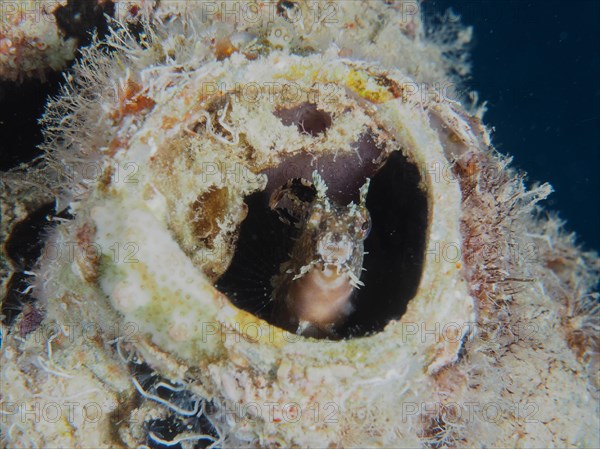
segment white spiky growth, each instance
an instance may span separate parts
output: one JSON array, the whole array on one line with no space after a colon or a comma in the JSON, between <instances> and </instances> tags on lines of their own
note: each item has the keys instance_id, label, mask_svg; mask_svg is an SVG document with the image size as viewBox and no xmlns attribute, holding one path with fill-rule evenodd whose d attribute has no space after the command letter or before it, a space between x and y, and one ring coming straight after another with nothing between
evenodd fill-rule
<instances>
[{"instance_id":1,"label":"white spiky growth","mask_svg":"<svg viewBox=\"0 0 600 449\"><path fill-rule=\"evenodd\" d=\"M2 437L9 447L143 447L152 443L189 447L201 440L215 447L265 446L338 447L589 447L597 442L598 384L598 301L594 289L600 268L597 255L581 251L556 217L544 215L538 203L552 192L547 184L527 190L523 178L492 148L479 114L470 115L459 100L425 96L410 87L450 79L448 74L468 71L463 55L452 60L443 55L467 42L471 32L456 25L432 38L426 35L415 2L297 2L302 20L293 21L266 1L260 10L274 20L262 23L202 14L205 3L162 2L137 38L117 23L106 42L93 42L66 82L60 97L50 103L44 121L47 139L45 163L3 176L2 212L14 216L7 194L37 189L39 196L55 194L60 209L68 206L75 218L59 225L46 244L98 249L97 258L78 252L51 259L47 251L37 267L33 284L46 318L39 329L21 337L22 316L11 330L3 329L1 376ZM337 156L356 153L355 143L367 130L391 152L400 151L424 174L421 182L428 201L427 247L419 286L404 315L373 335L333 342L292 335L237 307L212 285L234 257L236 231L244 218L244 197L266 188L265 171L298 154ZM327 132L315 136L283 123L273 112L289 105L290 99L236 96L236 87L259 83L294 83L304 94L295 103L314 101L333 118ZM166 418L193 419L170 440L149 427L150 422ZM46 410L52 402L62 413L58 420L22 418L27 411ZM332 103L309 95L322 86L335 86ZM451 165L455 179L436 178L430 168ZM142 380L142 362L159 377ZM198 427L201 415L213 426L211 432ZM461 250L456 258L440 256L456 246ZM89 177L90 166L99 167L101 175ZM334 4L336 22L325 20ZM98 419L89 417L95 403ZM97 326L92 335L84 323Z\"/></svg>"}]
</instances>

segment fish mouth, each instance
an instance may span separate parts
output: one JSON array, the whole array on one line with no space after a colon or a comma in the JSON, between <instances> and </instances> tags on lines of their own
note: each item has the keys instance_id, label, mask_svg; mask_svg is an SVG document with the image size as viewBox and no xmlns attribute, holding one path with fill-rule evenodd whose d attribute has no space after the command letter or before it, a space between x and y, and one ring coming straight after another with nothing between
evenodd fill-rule
<instances>
[{"instance_id":1,"label":"fish mouth","mask_svg":"<svg viewBox=\"0 0 600 449\"><path fill-rule=\"evenodd\" d=\"M337 277L348 274L352 270L346 261L340 262L339 263L320 260L314 266L326 276Z\"/></svg>"},{"instance_id":2,"label":"fish mouth","mask_svg":"<svg viewBox=\"0 0 600 449\"><path fill-rule=\"evenodd\" d=\"M330 265L335 265L339 266L350 262L355 249L350 237L346 236L335 235L331 232L326 234L318 241L317 248L317 253L322 263Z\"/></svg>"}]
</instances>

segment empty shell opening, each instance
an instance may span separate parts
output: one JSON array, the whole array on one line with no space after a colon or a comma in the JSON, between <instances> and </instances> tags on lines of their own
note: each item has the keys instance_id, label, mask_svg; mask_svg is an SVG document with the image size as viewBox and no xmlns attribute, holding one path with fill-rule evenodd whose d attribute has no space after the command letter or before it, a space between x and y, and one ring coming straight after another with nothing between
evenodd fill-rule
<instances>
[{"instance_id":1,"label":"empty shell opening","mask_svg":"<svg viewBox=\"0 0 600 449\"><path fill-rule=\"evenodd\" d=\"M314 137L326 131L332 125L332 119L329 113L318 109L315 104L306 102L292 108L286 109L278 109L273 113L281 120L284 125L289 126L296 125L300 133L308 134Z\"/></svg>"},{"instance_id":2,"label":"empty shell opening","mask_svg":"<svg viewBox=\"0 0 600 449\"><path fill-rule=\"evenodd\" d=\"M381 331L389 321L399 319L405 313L408 303L415 295L422 276L428 220L428 207L426 194L419 186L421 180L418 169L400 152L394 150L378 170L372 165L366 164L362 172L346 172L348 184L354 190L361 185L365 177L372 176L367 201L367 207L371 215L372 229L365 242L364 272L361 277L364 287L354 291L352 299L353 309L344 324L335 329L335 336L326 338L355 338ZM227 295L235 305L269 322L273 322L271 314L273 308L271 279L279 272L280 266L289 256L297 229L281 222L273 211L267 207L271 186L265 190L249 196L246 200L249 210L248 216L241 226L237 249L231 265L217 283L217 288ZM286 172L286 176L293 177L315 167L298 168L298 173ZM339 195L341 204L347 204L354 195ZM326 169L320 169L323 174L336 172L335 166L329 164ZM279 185L283 180L271 173L270 180ZM300 167L296 158L294 167Z\"/></svg>"}]
</instances>

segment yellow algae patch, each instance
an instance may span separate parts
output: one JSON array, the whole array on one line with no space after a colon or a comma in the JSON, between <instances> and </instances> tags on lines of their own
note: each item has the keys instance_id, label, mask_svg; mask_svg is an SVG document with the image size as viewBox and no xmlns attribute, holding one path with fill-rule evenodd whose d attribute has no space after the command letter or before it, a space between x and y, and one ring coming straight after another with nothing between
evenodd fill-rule
<instances>
[{"instance_id":1,"label":"yellow algae patch","mask_svg":"<svg viewBox=\"0 0 600 449\"><path fill-rule=\"evenodd\" d=\"M250 342L258 344L270 344L276 348L281 348L291 341L298 338L280 328L270 324L243 310L237 308L237 312L232 319L222 324L227 325L232 325L235 331L239 333L244 339Z\"/></svg>"},{"instance_id":2,"label":"yellow algae patch","mask_svg":"<svg viewBox=\"0 0 600 449\"><path fill-rule=\"evenodd\" d=\"M379 85L374 79L364 72L361 71L351 70L346 77L346 84L349 88L362 97L374 103L382 103L395 99L394 95L386 88Z\"/></svg>"}]
</instances>

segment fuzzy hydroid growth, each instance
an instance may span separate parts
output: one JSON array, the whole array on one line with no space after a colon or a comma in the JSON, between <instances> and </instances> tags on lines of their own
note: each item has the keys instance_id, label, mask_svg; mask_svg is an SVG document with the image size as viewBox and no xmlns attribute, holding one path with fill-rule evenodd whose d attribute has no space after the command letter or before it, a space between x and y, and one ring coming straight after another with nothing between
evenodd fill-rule
<instances>
[{"instance_id":1,"label":"fuzzy hydroid growth","mask_svg":"<svg viewBox=\"0 0 600 449\"><path fill-rule=\"evenodd\" d=\"M463 49L471 33L455 23L433 35L424 33L419 3L411 2L161 2L137 30L115 21L107 39L95 39L67 78L60 96L51 101L43 121L46 132L45 157L22 173L26 180L42 179L58 206L70 213L48 236L32 282L42 323L25 336L6 328L2 356L2 415L5 441L13 445L135 447L208 445L212 447L353 447L588 446L595 441L598 385L597 255L583 252L540 204L552 191L547 183L527 188L524 177L493 149L478 106L448 95L469 69ZM332 268L347 252L343 233L330 231L325 219L336 203L348 230L369 220L370 232L359 249L365 254L348 294L348 313L325 333L310 334L282 328L274 307L280 297L293 309L299 297L310 316L324 303L323 284L315 283L317 302L293 290L307 273L287 273L290 255L299 252L299 231L306 222L321 244L301 247L314 277L343 272ZM22 411L51 403L73 412L54 422L22 419ZM13 190L22 185L13 171L2 178ZM281 273L290 274L291 282L277 282ZM322 210L312 206L316 190Z\"/></svg>"}]
</instances>

